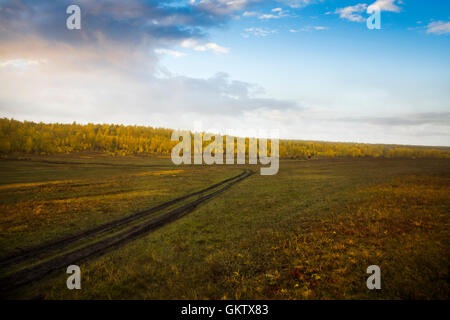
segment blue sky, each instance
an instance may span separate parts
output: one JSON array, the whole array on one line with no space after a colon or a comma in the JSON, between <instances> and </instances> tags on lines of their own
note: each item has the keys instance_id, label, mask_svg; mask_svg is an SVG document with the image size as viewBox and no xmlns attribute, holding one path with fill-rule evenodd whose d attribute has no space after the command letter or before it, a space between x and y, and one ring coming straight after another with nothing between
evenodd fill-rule
<instances>
[{"instance_id":1,"label":"blue sky","mask_svg":"<svg viewBox=\"0 0 450 320\"><path fill-rule=\"evenodd\" d=\"M17 119L52 122L76 122L119 123L192 129L201 124L205 130L224 131L231 128L246 135L246 130L279 130L282 138L316 140L435 145L450 145L450 1L386 0L324 0L260 1L256 0L132 1L4 1L0 3L0 74L0 115ZM65 8L71 4L79 4L82 14L82 30L67 30L65 26ZM370 9L375 7L381 10L381 29L368 30L366 24Z\"/></svg>"}]
</instances>

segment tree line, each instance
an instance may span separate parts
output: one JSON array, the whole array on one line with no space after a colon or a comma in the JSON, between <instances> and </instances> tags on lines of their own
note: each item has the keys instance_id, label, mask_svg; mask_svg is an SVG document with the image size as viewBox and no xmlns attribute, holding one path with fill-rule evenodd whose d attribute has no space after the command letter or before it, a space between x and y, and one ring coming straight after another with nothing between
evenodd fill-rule
<instances>
[{"instance_id":1,"label":"tree line","mask_svg":"<svg viewBox=\"0 0 450 320\"><path fill-rule=\"evenodd\" d=\"M140 154L162 156L170 156L173 147L178 141L171 141L172 129L106 124L89 124L83 125L79 124L39 123L3 118L0 122L0 154L18 153L33 154L50 154L88 152L101 152L116 155L123 155ZM279 146L280 158L287 159L306 159L362 157L383 158L450 158L450 148L372 144L324 142L293 140L280 140ZM248 148L248 138L246 142Z\"/></svg>"}]
</instances>

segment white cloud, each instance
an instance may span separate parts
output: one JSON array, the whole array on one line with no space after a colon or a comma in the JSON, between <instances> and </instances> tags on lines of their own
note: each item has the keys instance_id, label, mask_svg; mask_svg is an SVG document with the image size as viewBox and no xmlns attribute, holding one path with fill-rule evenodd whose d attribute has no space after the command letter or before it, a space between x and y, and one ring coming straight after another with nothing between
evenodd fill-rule
<instances>
[{"instance_id":1,"label":"white cloud","mask_svg":"<svg viewBox=\"0 0 450 320\"><path fill-rule=\"evenodd\" d=\"M164 78L150 74L142 78L148 69L143 63L136 62L137 70L131 70L122 65L123 70L90 63L85 58L90 52L79 52L82 58L74 56L67 59L64 54L53 53L49 63L39 65L35 71L31 72L25 77L11 68L0 68L0 109L2 116L38 121L55 122L76 122L118 123L139 124L175 128L179 127L192 128L193 124L200 117L207 123L224 118L237 119L246 111L276 109L283 110L299 108L295 102L267 98L263 89L257 85L231 79L227 74L219 73L209 78L195 78L171 75L169 71ZM84 63L88 70L78 67Z\"/></svg>"},{"instance_id":2,"label":"white cloud","mask_svg":"<svg viewBox=\"0 0 450 320\"><path fill-rule=\"evenodd\" d=\"M175 58L180 58L187 55L186 54L186 53L181 52L173 50L165 49L156 49L153 51L157 54L164 55L169 55Z\"/></svg>"},{"instance_id":3,"label":"white cloud","mask_svg":"<svg viewBox=\"0 0 450 320\"><path fill-rule=\"evenodd\" d=\"M277 8L273 8L270 12L271 13L260 13L253 11L246 11L241 15L244 17L253 17L258 16L258 19L264 20L271 19L276 19L284 17L293 16L289 14L289 10L283 10L282 8L278 7Z\"/></svg>"},{"instance_id":4,"label":"white cloud","mask_svg":"<svg viewBox=\"0 0 450 320\"><path fill-rule=\"evenodd\" d=\"M281 16L270 14L263 14L259 16L259 19L276 19L280 17Z\"/></svg>"},{"instance_id":5,"label":"white cloud","mask_svg":"<svg viewBox=\"0 0 450 320\"><path fill-rule=\"evenodd\" d=\"M374 10L378 8L381 11L383 11L398 12L402 9L395 4L395 0L376 0L374 3L367 7L367 13L371 13L375 11Z\"/></svg>"},{"instance_id":6,"label":"white cloud","mask_svg":"<svg viewBox=\"0 0 450 320\"><path fill-rule=\"evenodd\" d=\"M286 3L289 7L294 8L301 8L311 4L315 2L314 0L277 0L280 2Z\"/></svg>"},{"instance_id":7,"label":"white cloud","mask_svg":"<svg viewBox=\"0 0 450 320\"><path fill-rule=\"evenodd\" d=\"M244 17L252 17L258 15L258 13L256 12L249 11L245 11L243 14Z\"/></svg>"},{"instance_id":8,"label":"white cloud","mask_svg":"<svg viewBox=\"0 0 450 320\"><path fill-rule=\"evenodd\" d=\"M204 44L199 44L197 40L193 39L186 39L181 42L181 46L185 48L190 48L196 51L212 51L216 53L225 54L229 53L229 48L226 48L219 45L215 43L211 42Z\"/></svg>"},{"instance_id":9,"label":"white cloud","mask_svg":"<svg viewBox=\"0 0 450 320\"><path fill-rule=\"evenodd\" d=\"M206 11L211 12L218 15L227 15L237 11L243 10L252 3L259 1L257 0L201 0L197 2L191 2L191 5L196 6Z\"/></svg>"},{"instance_id":10,"label":"white cloud","mask_svg":"<svg viewBox=\"0 0 450 320\"><path fill-rule=\"evenodd\" d=\"M335 14L339 14L340 18L355 22L363 22L366 20L362 17L361 13L365 11L367 7L367 4L365 4L361 3L353 6L350 6L336 9Z\"/></svg>"},{"instance_id":11,"label":"white cloud","mask_svg":"<svg viewBox=\"0 0 450 320\"><path fill-rule=\"evenodd\" d=\"M310 31L314 30L319 31L327 30L330 28L323 26L305 26L305 27L298 29L292 29L288 30L292 33L295 33L305 31Z\"/></svg>"},{"instance_id":12,"label":"white cloud","mask_svg":"<svg viewBox=\"0 0 450 320\"><path fill-rule=\"evenodd\" d=\"M336 9L335 13L339 14L340 18L355 22L364 22L366 19L361 15L365 11L370 14L377 9L381 11L400 12L401 8L395 4L396 0L377 0L369 6L365 3L362 3L351 6ZM399 0L397 3L401 3Z\"/></svg>"},{"instance_id":13,"label":"white cloud","mask_svg":"<svg viewBox=\"0 0 450 320\"><path fill-rule=\"evenodd\" d=\"M450 33L450 22L436 21L438 22L433 22L428 24L427 29L427 33L431 33L441 35Z\"/></svg>"},{"instance_id":14,"label":"white cloud","mask_svg":"<svg viewBox=\"0 0 450 320\"><path fill-rule=\"evenodd\" d=\"M275 8L270 11L274 13L264 14L263 14L259 16L259 19L276 19L284 17L289 16L289 11L285 10L283 10L280 8Z\"/></svg>"},{"instance_id":15,"label":"white cloud","mask_svg":"<svg viewBox=\"0 0 450 320\"><path fill-rule=\"evenodd\" d=\"M225 54L229 53L229 48L227 48L220 46L215 43L208 43L203 46L196 47L195 50L202 51L211 50L217 53L220 53Z\"/></svg>"},{"instance_id":16,"label":"white cloud","mask_svg":"<svg viewBox=\"0 0 450 320\"><path fill-rule=\"evenodd\" d=\"M244 37L248 37L249 35L250 34L257 37L265 37L272 34L276 34L277 32L277 30L264 28L248 28L244 29L245 33L243 35Z\"/></svg>"},{"instance_id":17,"label":"white cloud","mask_svg":"<svg viewBox=\"0 0 450 320\"><path fill-rule=\"evenodd\" d=\"M10 59L8 60L0 61L0 67L10 67L20 69L25 69L29 67L38 65L46 61L42 60L38 60L22 59Z\"/></svg>"}]
</instances>

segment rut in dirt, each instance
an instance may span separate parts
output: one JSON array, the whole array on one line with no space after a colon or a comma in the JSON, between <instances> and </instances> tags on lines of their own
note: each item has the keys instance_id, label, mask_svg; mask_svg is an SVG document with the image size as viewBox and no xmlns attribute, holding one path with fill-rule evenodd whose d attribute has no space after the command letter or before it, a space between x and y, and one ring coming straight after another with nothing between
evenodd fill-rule
<instances>
[{"instance_id":1,"label":"rut in dirt","mask_svg":"<svg viewBox=\"0 0 450 320\"><path fill-rule=\"evenodd\" d=\"M131 222L144 216L168 207L181 201L214 189L220 187L219 189L202 196L179 207L171 210L153 219L141 223L117 234L56 257L36 265L26 268L0 279L0 289L3 294L29 283L40 279L52 272L95 256L99 256L112 249L127 243L160 227L176 220L191 212L201 204L211 199L230 188L235 184L251 176L254 172L245 169L241 174L223 181L204 189L162 204L151 209L141 212L129 216L81 233L80 234L30 249L24 253L15 257L9 258L9 261L22 261L37 254L47 253L66 246L77 240L100 233Z\"/></svg>"},{"instance_id":2,"label":"rut in dirt","mask_svg":"<svg viewBox=\"0 0 450 320\"><path fill-rule=\"evenodd\" d=\"M3 267L16 264L24 261L32 257L34 258L40 255L50 253L57 250L62 249L77 241L96 235L133 222L149 215L160 211L178 203L214 189L231 181L240 178L249 172L245 169L241 174L227 179L203 189L169 201L161 204L149 209L135 213L120 219L115 220L73 235L56 240L51 241L40 245L22 250L0 260L0 267Z\"/></svg>"}]
</instances>

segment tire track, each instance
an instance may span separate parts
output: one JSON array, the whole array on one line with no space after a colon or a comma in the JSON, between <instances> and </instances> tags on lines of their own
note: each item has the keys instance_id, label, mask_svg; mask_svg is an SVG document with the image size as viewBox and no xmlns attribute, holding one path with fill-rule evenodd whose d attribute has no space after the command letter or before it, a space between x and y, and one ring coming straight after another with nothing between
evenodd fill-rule
<instances>
[{"instance_id":1,"label":"tire track","mask_svg":"<svg viewBox=\"0 0 450 320\"><path fill-rule=\"evenodd\" d=\"M254 172L246 170L238 176L223 181L217 184L197 192L194 194L199 194L205 190L225 184L226 185L221 188L197 199L172 210L160 216L140 224L115 235L88 245L39 264L26 268L0 279L0 288L2 295L7 292L31 282L40 279L53 271L64 268L73 263L81 261L94 256L102 255L110 249L122 245L164 225L178 219L192 211L199 205L225 191L235 184L251 176ZM188 198L191 194L181 198ZM228 185L225 181L231 181Z\"/></svg>"},{"instance_id":2,"label":"tire track","mask_svg":"<svg viewBox=\"0 0 450 320\"><path fill-rule=\"evenodd\" d=\"M218 187L231 181L239 178L249 172L245 169L241 174L227 179L203 189L198 191L169 201L161 204L149 209L132 214L123 218L106 223L91 229L60 239L52 241L33 247L23 250L4 258L0 262L0 267L16 264L24 261L29 258L52 252L56 250L61 249L79 240L102 233L144 217L162 210L180 202Z\"/></svg>"}]
</instances>

